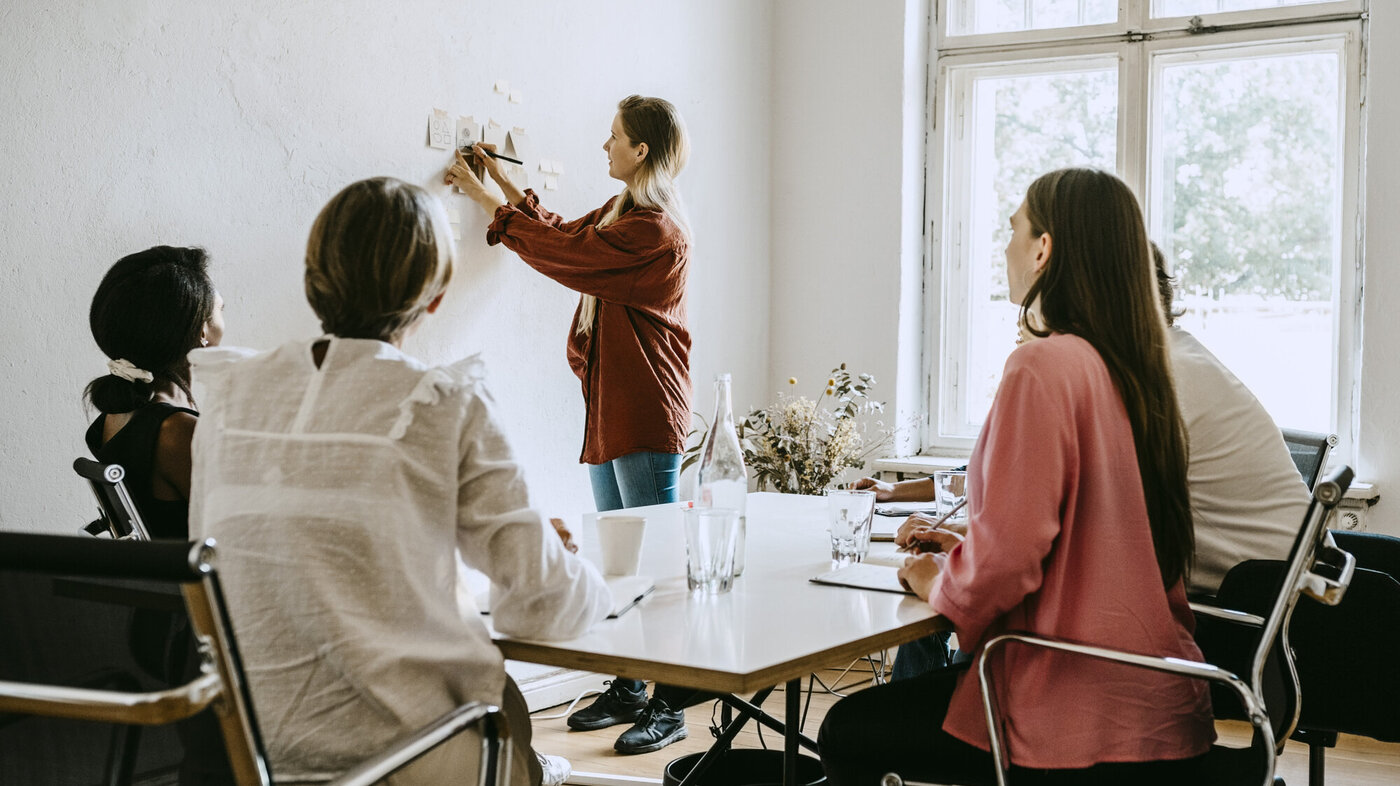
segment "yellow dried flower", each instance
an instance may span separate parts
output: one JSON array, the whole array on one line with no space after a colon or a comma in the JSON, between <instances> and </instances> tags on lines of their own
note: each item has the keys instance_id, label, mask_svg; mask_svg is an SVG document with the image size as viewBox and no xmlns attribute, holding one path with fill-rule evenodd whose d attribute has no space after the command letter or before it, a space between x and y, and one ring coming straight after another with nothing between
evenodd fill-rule
<instances>
[{"instance_id":1,"label":"yellow dried flower","mask_svg":"<svg viewBox=\"0 0 1400 786\"><path fill-rule=\"evenodd\" d=\"M798 380L794 377L790 377L788 380L788 384L791 385L796 385L797 381Z\"/></svg>"}]
</instances>

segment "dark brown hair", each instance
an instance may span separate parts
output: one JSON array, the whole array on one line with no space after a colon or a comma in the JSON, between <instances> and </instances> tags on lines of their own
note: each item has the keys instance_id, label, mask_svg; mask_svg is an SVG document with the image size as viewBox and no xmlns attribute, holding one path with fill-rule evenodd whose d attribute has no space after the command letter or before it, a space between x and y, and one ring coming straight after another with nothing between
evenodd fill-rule
<instances>
[{"instance_id":1,"label":"dark brown hair","mask_svg":"<svg viewBox=\"0 0 1400 786\"><path fill-rule=\"evenodd\" d=\"M1063 169L1041 176L1029 187L1025 211L1034 236L1051 235L1051 255L1025 297L1023 311L1039 297L1043 336L1051 331L1076 335L1088 341L1099 353L1118 388L1130 421L1158 566L1167 588L1189 575L1194 547L1193 527L1186 481L1187 445L1166 349L1166 328L1141 211L1134 195L1124 182L1112 174L1092 169Z\"/></svg>"},{"instance_id":2,"label":"dark brown hair","mask_svg":"<svg viewBox=\"0 0 1400 786\"><path fill-rule=\"evenodd\" d=\"M207 272L208 256L202 248L158 246L126 256L112 265L97 288L90 307L90 327L97 345L109 358L126 360L156 377L150 382L132 381L109 374L95 379L85 389L85 399L102 413L129 413L152 400L156 381L168 381L190 396L190 370L187 353L200 345L202 330L214 312L216 292Z\"/></svg>"}]
</instances>

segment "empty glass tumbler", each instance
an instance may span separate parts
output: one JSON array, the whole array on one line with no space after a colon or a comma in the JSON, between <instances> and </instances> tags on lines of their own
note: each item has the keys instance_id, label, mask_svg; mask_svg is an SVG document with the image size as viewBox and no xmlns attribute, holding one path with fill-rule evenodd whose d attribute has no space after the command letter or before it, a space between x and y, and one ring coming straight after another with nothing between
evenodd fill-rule
<instances>
[{"instance_id":1,"label":"empty glass tumbler","mask_svg":"<svg viewBox=\"0 0 1400 786\"><path fill-rule=\"evenodd\" d=\"M870 535L875 502L874 490L828 490L827 495L828 517L831 537L832 559L840 563L861 562L869 551Z\"/></svg>"},{"instance_id":2,"label":"empty glass tumbler","mask_svg":"<svg viewBox=\"0 0 1400 786\"><path fill-rule=\"evenodd\" d=\"M694 508L685 511L685 530L688 586L691 590L709 594L727 593L732 587L739 514L733 508Z\"/></svg>"}]
</instances>

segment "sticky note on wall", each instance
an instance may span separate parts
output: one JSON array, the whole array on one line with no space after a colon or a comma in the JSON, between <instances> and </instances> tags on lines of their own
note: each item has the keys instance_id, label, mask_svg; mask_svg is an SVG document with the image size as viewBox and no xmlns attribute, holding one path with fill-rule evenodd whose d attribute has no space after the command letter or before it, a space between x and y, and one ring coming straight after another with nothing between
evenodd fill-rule
<instances>
[{"instance_id":1,"label":"sticky note on wall","mask_svg":"<svg viewBox=\"0 0 1400 786\"><path fill-rule=\"evenodd\" d=\"M455 129L451 119L446 111L438 109L431 109L428 121L428 144L431 148L448 150L452 148L455 135Z\"/></svg>"},{"instance_id":2,"label":"sticky note on wall","mask_svg":"<svg viewBox=\"0 0 1400 786\"><path fill-rule=\"evenodd\" d=\"M483 129L483 140L485 143L495 145L497 150L504 150L507 139L507 129L493 119L488 119Z\"/></svg>"},{"instance_id":3,"label":"sticky note on wall","mask_svg":"<svg viewBox=\"0 0 1400 786\"><path fill-rule=\"evenodd\" d=\"M512 127L507 135L507 149L514 151L514 157L519 159L523 162L528 162L533 156L533 146L523 127Z\"/></svg>"},{"instance_id":4,"label":"sticky note on wall","mask_svg":"<svg viewBox=\"0 0 1400 786\"><path fill-rule=\"evenodd\" d=\"M457 118L455 138L457 148L468 147L482 141L482 126L472 116L461 116Z\"/></svg>"}]
</instances>

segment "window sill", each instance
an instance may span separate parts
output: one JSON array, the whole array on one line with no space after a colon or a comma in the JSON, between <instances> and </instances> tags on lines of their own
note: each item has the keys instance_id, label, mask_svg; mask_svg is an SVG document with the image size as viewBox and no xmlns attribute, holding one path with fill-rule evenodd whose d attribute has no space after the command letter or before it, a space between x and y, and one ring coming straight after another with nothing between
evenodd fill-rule
<instances>
[{"instance_id":1,"label":"window sill","mask_svg":"<svg viewBox=\"0 0 1400 786\"><path fill-rule=\"evenodd\" d=\"M884 457L873 460L870 466L874 472L895 474L897 480L904 480L910 477L925 477L939 470L953 469L967 465L967 457L951 456L911 456L907 457Z\"/></svg>"},{"instance_id":2,"label":"window sill","mask_svg":"<svg viewBox=\"0 0 1400 786\"><path fill-rule=\"evenodd\" d=\"M967 458L958 456L910 456L908 457L883 457L872 460L870 466L874 472L895 474L897 480L931 475L935 471L958 468L967 464ZM1355 508L1368 508L1376 504L1380 496L1380 489L1374 482L1354 481L1345 495L1343 505Z\"/></svg>"}]
</instances>

